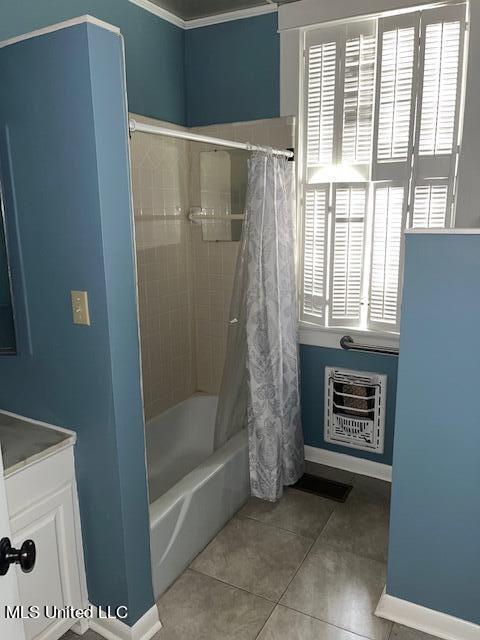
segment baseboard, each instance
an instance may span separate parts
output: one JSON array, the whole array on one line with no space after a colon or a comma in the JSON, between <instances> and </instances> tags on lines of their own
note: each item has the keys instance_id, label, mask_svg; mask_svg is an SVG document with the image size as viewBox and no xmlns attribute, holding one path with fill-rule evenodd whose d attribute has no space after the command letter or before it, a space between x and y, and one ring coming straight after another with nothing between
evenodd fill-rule
<instances>
[{"instance_id":1,"label":"baseboard","mask_svg":"<svg viewBox=\"0 0 480 640\"><path fill-rule=\"evenodd\" d=\"M109 618L105 619L95 618L90 621L90 628L98 634L107 640L150 640L162 627L159 617L156 605L149 610L131 627L120 620L116 618Z\"/></svg>"},{"instance_id":2,"label":"baseboard","mask_svg":"<svg viewBox=\"0 0 480 640\"><path fill-rule=\"evenodd\" d=\"M375 615L415 629L445 640L478 640L480 636L480 626L475 624L395 597L388 594L384 590L376 609Z\"/></svg>"},{"instance_id":3,"label":"baseboard","mask_svg":"<svg viewBox=\"0 0 480 640\"><path fill-rule=\"evenodd\" d=\"M305 445L305 460L363 475L369 476L389 482L392 480L392 466L369 460L331 451L326 449Z\"/></svg>"}]
</instances>

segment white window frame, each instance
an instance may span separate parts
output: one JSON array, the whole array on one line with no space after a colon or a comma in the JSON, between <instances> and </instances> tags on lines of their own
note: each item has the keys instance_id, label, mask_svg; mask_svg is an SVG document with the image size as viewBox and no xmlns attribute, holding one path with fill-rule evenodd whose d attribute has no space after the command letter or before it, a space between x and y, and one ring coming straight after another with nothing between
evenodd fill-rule
<instances>
[{"instance_id":1,"label":"white window frame","mask_svg":"<svg viewBox=\"0 0 480 640\"><path fill-rule=\"evenodd\" d=\"M384 17L391 11L398 14L404 11L408 13L433 7L457 4L451 1L434 0L428 4L414 0L355 0L355 15L352 19L352 5L350 0L340 0L320 6L316 0L304 0L300 2L279 6L280 58L280 116L293 115L297 121L297 157L303 157L302 123L303 111L303 55L305 32L322 26L335 28L338 23ZM465 188L462 200L471 203L472 192L480 199L480 187L477 174L467 167L463 153L466 145L469 158L475 157L474 167L480 167L480 154L472 147L480 148L480 133L476 117L480 109L480 77L474 79L473 86L466 92L468 67L466 59L463 65L463 85L461 90L462 116L459 126L463 131L462 154L457 172L457 182ZM399 334L388 331L340 327L323 327L299 320L300 343L340 349L339 339L347 333L369 344L384 346L399 346ZM463 51L468 50L468 63L480 49L480 33L473 43L469 27L472 19L480 24L480 6L469 5ZM303 233L300 188L297 192L297 226L300 238ZM303 178L303 162L297 162L298 185ZM457 218L452 223L461 227L468 216L462 215L460 220L457 212ZM473 135L471 144L464 144L471 131ZM419 176L417 185L426 182ZM469 88L472 79L468 76Z\"/></svg>"}]
</instances>

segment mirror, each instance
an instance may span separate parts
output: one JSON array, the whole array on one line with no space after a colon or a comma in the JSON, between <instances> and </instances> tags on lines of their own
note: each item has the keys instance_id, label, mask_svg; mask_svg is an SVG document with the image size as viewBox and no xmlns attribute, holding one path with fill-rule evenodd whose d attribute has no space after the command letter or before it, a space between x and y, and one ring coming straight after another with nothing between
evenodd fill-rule
<instances>
[{"instance_id":1,"label":"mirror","mask_svg":"<svg viewBox=\"0 0 480 640\"><path fill-rule=\"evenodd\" d=\"M0 191L0 355L13 354L16 352L16 346L12 298L10 272L9 268L5 232L5 220L2 196Z\"/></svg>"},{"instance_id":2,"label":"mirror","mask_svg":"<svg viewBox=\"0 0 480 640\"><path fill-rule=\"evenodd\" d=\"M247 167L248 151L238 150L223 150L204 151L200 153L200 197L202 213L209 219L202 221L202 235L204 241L240 241L242 225L242 219L227 220L229 215L244 215L248 171Z\"/></svg>"}]
</instances>

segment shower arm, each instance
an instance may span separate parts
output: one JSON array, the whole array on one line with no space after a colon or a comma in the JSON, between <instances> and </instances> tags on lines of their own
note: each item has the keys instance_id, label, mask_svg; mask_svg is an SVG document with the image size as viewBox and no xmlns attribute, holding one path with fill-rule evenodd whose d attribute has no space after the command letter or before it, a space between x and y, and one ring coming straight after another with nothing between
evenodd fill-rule
<instances>
[{"instance_id":1,"label":"shower arm","mask_svg":"<svg viewBox=\"0 0 480 640\"><path fill-rule=\"evenodd\" d=\"M340 345L343 349L348 350L359 351L380 354L384 355L388 355L399 356L399 348L395 347L386 346L370 345L355 343L352 337L348 335L344 335L340 340Z\"/></svg>"}]
</instances>

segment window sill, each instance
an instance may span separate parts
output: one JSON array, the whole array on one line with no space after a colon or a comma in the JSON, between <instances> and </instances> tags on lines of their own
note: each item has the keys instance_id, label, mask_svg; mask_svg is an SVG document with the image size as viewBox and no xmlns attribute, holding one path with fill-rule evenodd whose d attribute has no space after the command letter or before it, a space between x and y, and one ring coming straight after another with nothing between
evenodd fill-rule
<instances>
[{"instance_id":1,"label":"window sill","mask_svg":"<svg viewBox=\"0 0 480 640\"><path fill-rule=\"evenodd\" d=\"M378 332L366 330L360 330L351 328L331 327L328 328L320 327L303 322L299 322L299 343L305 345L341 349L340 340L344 335L349 335L365 344L372 345L395 347L399 347L399 333L394 333Z\"/></svg>"}]
</instances>

